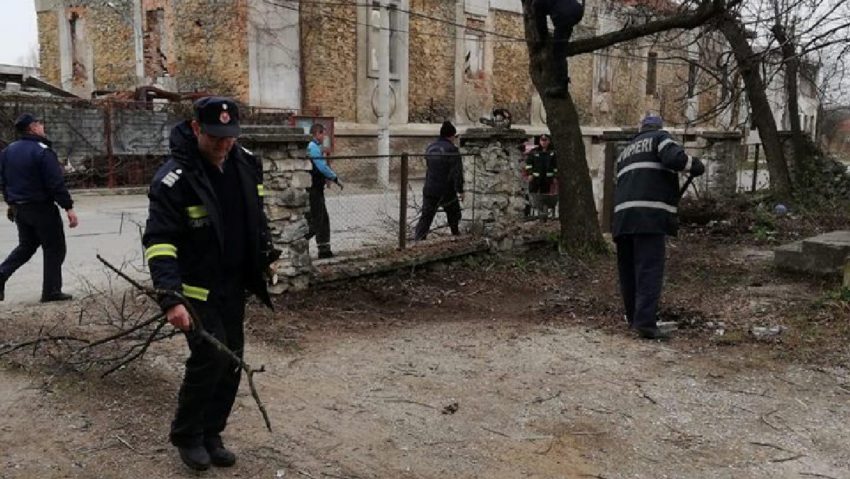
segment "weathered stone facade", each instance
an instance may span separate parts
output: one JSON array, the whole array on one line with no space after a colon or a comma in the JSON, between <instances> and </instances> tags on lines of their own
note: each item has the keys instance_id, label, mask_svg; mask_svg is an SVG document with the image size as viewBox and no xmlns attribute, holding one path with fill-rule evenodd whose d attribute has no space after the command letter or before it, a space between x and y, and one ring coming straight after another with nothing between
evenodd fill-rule
<instances>
[{"instance_id":1,"label":"weathered stone facade","mask_svg":"<svg viewBox=\"0 0 850 479\"><path fill-rule=\"evenodd\" d=\"M208 91L237 98L243 101L247 100L249 87L248 70L247 19L246 0L236 0L228 2L183 1L174 3L175 15L179 23L173 26L175 33L175 49L177 53L175 73L180 91Z\"/></svg>"},{"instance_id":2,"label":"weathered stone facade","mask_svg":"<svg viewBox=\"0 0 850 479\"><path fill-rule=\"evenodd\" d=\"M512 114L513 123L526 124L530 123L532 86L529 71L529 62L526 44L522 42L499 42L494 45L493 78L493 103L495 107L507 108ZM494 22L495 30L502 34L524 39L524 27L521 16L513 13L498 11L493 11L495 18Z\"/></svg>"},{"instance_id":3,"label":"weathered stone facade","mask_svg":"<svg viewBox=\"0 0 850 479\"><path fill-rule=\"evenodd\" d=\"M89 42L93 51L93 82L96 89L111 90L120 90L131 88L136 84L134 42L133 37L134 33L132 23L118 10L93 5L86 8L84 14L88 16L86 25Z\"/></svg>"},{"instance_id":4,"label":"weathered stone facade","mask_svg":"<svg viewBox=\"0 0 850 479\"><path fill-rule=\"evenodd\" d=\"M409 68L409 121L413 123L437 123L454 117L455 94L454 89L455 60L453 54L456 48L456 26L430 21L422 17L414 17L410 19ZM455 4L442 0L412 0L411 8L426 15L439 18L451 18L455 16Z\"/></svg>"},{"instance_id":5,"label":"weathered stone facade","mask_svg":"<svg viewBox=\"0 0 850 479\"><path fill-rule=\"evenodd\" d=\"M357 0L346 0L327 4L308 2L301 5L301 35L303 58L302 66L304 99L302 108L308 111L319 111L322 115L335 117L336 121L356 121L357 89L357 26L355 20L357 16ZM344 6L338 3L349 3Z\"/></svg>"},{"instance_id":6,"label":"weathered stone facade","mask_svg":"<svg viewBox=\"0 0 850 479\"><path fill-rule=\"evenodd\" d=\"M60 54L58 32L58 23L59 19L56 11L45 11L37 13L37 19L38 29L40 33L39 38L39 54L41 75L44 80L54 85L61 85L60 70Z\"/></svg>"}]
</instances>

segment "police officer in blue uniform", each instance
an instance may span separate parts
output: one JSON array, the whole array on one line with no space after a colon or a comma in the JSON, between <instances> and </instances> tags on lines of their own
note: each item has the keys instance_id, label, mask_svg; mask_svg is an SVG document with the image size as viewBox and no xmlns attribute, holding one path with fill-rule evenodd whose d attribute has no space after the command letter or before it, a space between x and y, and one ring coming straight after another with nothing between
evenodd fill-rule
<instances>
[{"instance_id":1,"label":"police officer in blue uniform","mask_svg":"<svg viewBox=\"0 0 850 479\"><path fill-rule=\"evenodd\" d=\"M546 18L548 15L552 20L554 26L552 52L552 68L556 82L554 86L546 88L544 92L547 96L558 98L565 97L569 80L567 65L568 50L567 46L572 35L574 27L582 20L584 12L584 5L576 0L533 0L538 30L541 34L548 29Z\"/></svg>"},{"instance_id":2,"label":"police officer in blue uniform","mask_svg":"<svg viewBox=\"0 0 850 479\"><path fill-rule=\"evenodd\" d=\"M666 235L675 236L678 230L677 207L680 198L678 172L684 172L696 177L704 173L705 168L699 159L689 156L663 127L661 117L651 115L642 119L640 132L623 151L617 161L617 177L612 234L616 245L620 284L628 325L644 339L667 339L668 335L657 327L657 308L662 288L664 270Z\"/></svg>"},{"instance_id":3,"label":"police officer in blue uniform","mask_svg":"<svg viewBox=\"0 0 850 479\"><path fill-rule=\"evenodd\" d=\"M460 152L454 142L457 137L457 130L451 122L445 120L440 129L440 137L426 148L426 177L423 189L423 202L421 214L414 233L414 241L420 241L425 240L428 234L435 215L441 206L445 212L451 233L456 236L460 234L459 225L462 215L460 204L464 196L464 184L463 167Z\"/></svg>"},{"instance_id":4,"label":"police officer in blue uniform","mask_svg":"<svg viewBox=\"0 0 850 479\"><path fill-rule=\"evenodd\" d=\"M5 298L5 285L10 276L33 256L38 247L42 247L44 260L41 302L72 300L71 295L62 292L62 266L66 253L66 246L62 220L56 204L66 211L70 229L78 226L78 218L73 209L73 202L64 182L63 170L46 136L43 122L31 114L25 112L16 121L14 127L21 137L0 152L0 183L5 201L8 205L7 218L16 223L19 236L19 244L0 265L0 302Z\"/></svg>"},{"instance_id":5,"label":"police officer in blue uniform","mask_svg":"<svg viewBox=\"0 0 850 479\"><path fill-rule=\"evenodd\" d=\"M170 138L171 156L154 176L149 193L149 215L143 237L146 257L155 288L181 292L199 313L202 327L241 357L244 345L243 326L246 290L257 295L268 307L272 306L263 274L275 255L263 206L263 182L261 162L235 142L240 132L238 105L228 98L204 97L194 104L194 119L173 127ZM211 465L227 467L235 464L236 456L224 446L221 438L237 392L241 374L236 364L201 338L193 327L186 307L177 298L165 296L160 302L169 322L185 332L190 351L169 438L185 464L194 470L205 470Z\"/></svg>"}]
</instances>

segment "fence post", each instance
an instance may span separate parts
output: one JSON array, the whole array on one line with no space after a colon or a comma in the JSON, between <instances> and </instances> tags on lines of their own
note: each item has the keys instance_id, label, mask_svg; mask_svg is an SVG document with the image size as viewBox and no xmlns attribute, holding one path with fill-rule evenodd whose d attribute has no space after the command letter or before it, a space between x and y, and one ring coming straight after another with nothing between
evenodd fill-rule
<instances>
[{"instance_id":1,"label":"fence post","mask_svg":"<svg viewBox=\"0 0 850 479\"><path fill-rule=\"evenodd\" d=\"M104 131L106 151L108 166L108 179L107 184L108 188L115 188L117 185L115 168L116 168L112 145L112 136L113 132L112 121L112 101L107 98L104 110Z\"/></svg>"},{"instance_id":2,"label":"fence post","mask_svg":"<svg viewBox=\"0 0 850 479\"><path fill-rule=\"evenodd\" d=\"M399 249L402 250L406 248L407 226L407 220L408 186L408 154L403 152L401 156L400 177L399 187L400 189L399 216L399 234L398 238L399 244Z\"/></svg>"}]
</instances>

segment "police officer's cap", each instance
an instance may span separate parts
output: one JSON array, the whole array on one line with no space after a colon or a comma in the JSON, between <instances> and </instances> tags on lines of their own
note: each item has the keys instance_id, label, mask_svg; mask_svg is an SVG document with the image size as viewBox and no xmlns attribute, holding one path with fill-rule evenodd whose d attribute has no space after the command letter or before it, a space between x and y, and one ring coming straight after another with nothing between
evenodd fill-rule
<instances>
[{"instance_id":1,"label":"police officer's cap","mask_svg":"<svg viewBox=\"0 0 850 479\"><path fill-rule=\"evenodd\" d=\"M239 118L239 112L237 104L230 99L222 97L205 97L198 100L194 103L194 111L195 119L199 122L202 133L216 137L238 137L240 133Z\"/></svg>"},{"instance_id":2,"label":"police officer's cap","mask_svg":"<svg viewBox=\"0 0 850 479\"><path fill-rule=\"evenodd\" d=\"M42 121L31 113L22 113L16 120L14 124L15 129L19 132L25 132L29 126L33 123Z\"/></svg>"}]
</instances>

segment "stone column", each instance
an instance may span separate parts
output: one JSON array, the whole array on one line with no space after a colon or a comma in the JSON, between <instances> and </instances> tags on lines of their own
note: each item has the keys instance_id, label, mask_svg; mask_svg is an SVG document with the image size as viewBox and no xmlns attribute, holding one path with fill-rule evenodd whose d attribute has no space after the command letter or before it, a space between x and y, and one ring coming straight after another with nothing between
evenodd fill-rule
<instances>
[{"instance_id":1,"label":"stone column","mask_svg":"<svg viewBox=\"0 0 850 479\"><path fill-rule=\"evenodd\" d=\"M711 194L723 197L727 197L737 192L738 172L741 163L744 157L744 147L741 141L743 136L737 132L705 132L700 135L706 143L700 158L706 165L707 169L706 173L708 189Z\"/></svg>"},{"instance_id":2,"label":"stone column","mask_svg":"<svg viewBox=\"0 0 850 479\"><path fill-rule=\"evenodd\" d=\"M464 172L466 196L463 203L465 220L472 220L470 231L488 236L497 236L511 225L523 220L524 216L526 186L521 177L522 157L521 147L528 137L524 130L514 129L505 130L489 128L468 129L461 137L461 151L464 156Z\"/></svg>"},{"instance_id":3,"label":"stone column","mask_svg":"<svg viewBox=\"0 0 850 479\"><path fill-rule=\"evenodd\" d=\"M279 294L288 290L301 290L307 288L314 271L309 254L306 236L308 229L306 214L309 209L308 194L306 190L310 185L310 161L306 159L306 147L310 138L299 128L285 128L275 127L273 133L248 131L240 137L240 143L262 159L264 170L264 201L274 243L277 248L283 251L281 258L276 264L279 281L277 285L270 287L270 293Z\"/></svg>"}]
</instances>

